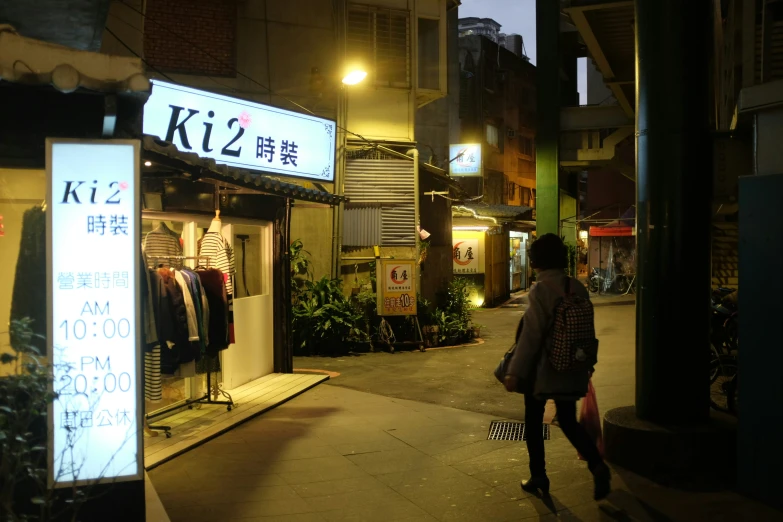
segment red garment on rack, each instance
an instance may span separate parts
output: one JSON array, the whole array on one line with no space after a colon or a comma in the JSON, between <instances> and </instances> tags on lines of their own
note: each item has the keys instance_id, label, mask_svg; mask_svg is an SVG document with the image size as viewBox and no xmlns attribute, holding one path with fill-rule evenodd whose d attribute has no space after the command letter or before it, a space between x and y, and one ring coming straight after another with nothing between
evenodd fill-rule
<instances>
[{"instance_id":1,"label":"red garment on rack","mask_svg":"<svg viewBox=\"0 0 783 522\"><path fill-rule=\"evenodd\" d=\"M197 270L196 272L201 281L209 306L209 316L208 333L209 343L206 348L206 355L215 356L218 352L227 348L229 344L229 301L223 274L220 270L216 269Z\"/></svg>"}]
</instances>

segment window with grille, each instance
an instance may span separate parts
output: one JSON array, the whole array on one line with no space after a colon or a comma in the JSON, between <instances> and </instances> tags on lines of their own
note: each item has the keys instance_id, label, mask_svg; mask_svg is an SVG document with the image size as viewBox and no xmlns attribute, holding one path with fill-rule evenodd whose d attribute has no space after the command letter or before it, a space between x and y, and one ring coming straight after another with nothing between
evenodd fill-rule
<instances>
[{"instance_id":1,"label":"window with grille","mask_svg":"<svg viewBox=\"0 0 783 522\"><path fill-rule=\"evenodd\" d=\"M486 124L486 140L488 144L499 148L498 132L498 128L491 124Z\"/></svg>"},{"instance_id":2,"label":"window with grille","mask_svg":"<svg viewBox=\"0 0 783 522\"><path fill-rule=\"evenodd\" d=\"M418 88L435 90L439 88L440 78L440 51L439 39L440 31L440 24L438 20L418 18Z\"/></svg>"},{"instance_id":3,"label":"window with grille","mask_svg":"<svg viewBox=\"0 0 783 522\"><path fill-rule=\"evenodd\" d=\"M348 12L347 35L347 49L348 59L353 65L366 67L376 85L405 88L410 88L410 33L408 12L360 5L350 5Z\"/></svg>"},{"instance_id":4,"label":"window with grille","mask_svg":"<svg viewBox=\"0 0 783 522\"><path fill-rule=\"evenodd\" d=\"M519 153L532 157L533 155L533 142L532 138L523 136L519 136L518 141Z\"/></svg>"}]
</instances>

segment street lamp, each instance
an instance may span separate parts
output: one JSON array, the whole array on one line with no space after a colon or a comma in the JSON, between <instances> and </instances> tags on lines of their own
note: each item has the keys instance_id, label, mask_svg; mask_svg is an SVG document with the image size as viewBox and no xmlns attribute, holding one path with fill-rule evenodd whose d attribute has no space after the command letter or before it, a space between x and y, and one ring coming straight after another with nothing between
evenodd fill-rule
<instances>
[{"instance_id":1,"label":"street lamp","mask_svg":"<svg viewBox=\"0 0 783 522\"><path fill-rule=\"evenodd\" d=\"M349 72L342 78L342 83L346 85L354 85L360 83L367 76L367 72L362 70L357 69Z\"/></svg>"}]
</instances>

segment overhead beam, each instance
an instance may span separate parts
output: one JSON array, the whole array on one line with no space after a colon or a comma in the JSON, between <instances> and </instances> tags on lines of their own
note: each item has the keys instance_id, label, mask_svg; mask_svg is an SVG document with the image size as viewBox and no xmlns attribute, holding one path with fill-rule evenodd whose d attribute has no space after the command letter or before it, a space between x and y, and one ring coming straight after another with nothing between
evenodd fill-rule
<instances>
[{"instance_id":1,"label":"overhead beam","mask_svg":"<svg viewBox=\"0 0 783 522\"><path fill-rule=\"evenodd\" d=\"M584 11L597 10L611 8L628 7L632 7L635 3L631 0L619 0L615 1L605 1L581 5L573 5L568 9L573 10L579 10Z\"/></svg>"},{"instance_id":2,"label":"overhead beam","mask_svg":"<svg viewBox=\"0 0 783 522\"><path fill-rule=\"evenodd\" d=\"M629 118L622 107L615 105L607 105L605 106L563 107L560 113L561 131L568 131L602 129L626 127L634 127L635 123L633 119Z\"/></svg>"},{"instance_id":3,"label":"overhead beam","mask_svg":"<svg viewBox=\"0 0 783 522\"><path fill-rule=\"evenodd\" d=\"M599 43L585 15L585 10L593 10L597 9L601 6L607 8L612 8L633 6L633 2L612 2L614 3L596 4L589 6L582 6L572 7L565 10L570 16L573 22L585 43L589 51L599 70L602 74L607 85L609 87L628 117L634 117L634 110L630 102L621 88L620 81L616 81L614 72Z\"/></svg>"},{"instance_id":4,"label":"overhead beam","mask_svg":"<svg viewBox=\"0 0 783 522\"><path fill-rule=\"evenodd\" d=\"M608 85L610 89L628 117L633 118L635 113L634 109L629 100L622 89L621 85L615 83Z\"/></svg>"}]
</instances>

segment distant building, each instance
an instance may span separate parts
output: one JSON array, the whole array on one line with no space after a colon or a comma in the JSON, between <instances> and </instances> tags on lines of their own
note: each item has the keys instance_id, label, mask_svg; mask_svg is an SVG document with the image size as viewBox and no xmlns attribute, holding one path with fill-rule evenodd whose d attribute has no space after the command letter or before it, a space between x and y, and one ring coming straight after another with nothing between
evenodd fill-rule
<instances>
[{"instance_id":1,"label":"distant building","mask_svg":"<svg viewBox=\"0 0 783 522\"><path fill-rule=\"evenodd\" d=\"M500 35L505 37L504 33L500 33L501 24L490 18L466 17L468 18L460 18L458 24L459 37L470 36L483 36L498 44Z\"/></svg>"},{"instance_id":2,"label":"distant building","mask_svg":"<svg viewBox=\"0 0 783 522\"><path fill-rule=\"evenodd\" d=\"M459 37L474 36L483 36L503 47L520 57L528 61L530 60L526 55L523 37L515 33L508 34L500 32L501 24L490 18L466 17L468 18L460 18L458 24L458 31Z\"/></svg>"}]
</instances>

